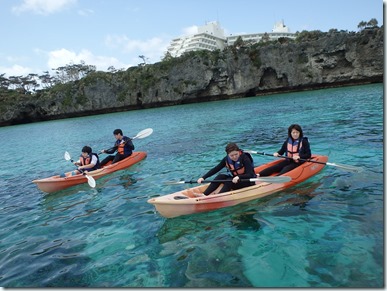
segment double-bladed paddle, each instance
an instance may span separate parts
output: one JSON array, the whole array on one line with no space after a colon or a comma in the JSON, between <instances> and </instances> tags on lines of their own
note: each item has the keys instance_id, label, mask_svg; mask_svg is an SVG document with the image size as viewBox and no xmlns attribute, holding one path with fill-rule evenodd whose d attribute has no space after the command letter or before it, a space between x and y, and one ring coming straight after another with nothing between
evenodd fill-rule
<instances>
[{"instance_id":1,"label":"double-bladed paddle","mask_svg":"<svg viewBox=\"0 0 387 291\"><path fill-rule=\"evenodd\" d=\"M324 162L316 161L309 159L298 159L301 161L309 162L327 165L328 166L332 166L345 170L352 172L359 173L363 171L363 168L350 165L346 165L334 163ZM272 154L261 152L254 151L248 150L243 151L252 154L256 154L260 155L271 156L276 157ZM280 158L289 159L289 157L283 156L277 156Z\"/></svg>"},{"instance_id":2,"label":"double-bladed paddle","mask_svg":"<svg viewBox=\"0 0 387 291\"><path fill-rule=\"evenodd\" d=\"M291 177L287 176L272 176L274 177L268 176L270 177L262 177L246 179L242 179L238 180L244 182L248 181L253 182L260 181L258 182L277 183L285 183L291 181ZM179 184L192 184L197 183L197 181L191 180L189 181L168 181L164 183L170 185ZM229 182L232 180L205 180L201 183L212 182L217 182L221 183L225 182Z\"/></svg>"},{"instance_id":3,"label":"double-bladed paddle","mask_svg":"<svg viewBox=\"0 0 387 291\"><path fill-rule=\"evenodd\" d=\"M89 186L93 188L97 187L96 186L96 183L94 178L92 176L88 175L84 172L81 173L84 175L85 175L88 181ZM71 161L72 163L74 162L71 158L70 154L66 151L64 155L65 160L67 161Z\"/></svg>"}]
</instances>

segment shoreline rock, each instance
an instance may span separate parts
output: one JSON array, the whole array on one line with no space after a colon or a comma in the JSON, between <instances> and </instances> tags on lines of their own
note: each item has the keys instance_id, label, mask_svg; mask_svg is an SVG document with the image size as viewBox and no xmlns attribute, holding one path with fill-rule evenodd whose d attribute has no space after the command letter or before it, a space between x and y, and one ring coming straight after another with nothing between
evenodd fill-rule
<instances>
[{"instance_id":1,"label":"shoreline rock","mask_svg":"<svg viewBox=\"0 0 387 291\"><path fill-rule=\"evenodd\" d=\"M337 32L321 33L315 40L287 41L248 45L240 47L229 47L223 51L198 51L150 65L129 68L115 73L105 72L93 72L78 81L55 85L54 87L29 95L22 94L9 96L0 95L0 126L4 126L67 118L183 104L257 96L272 94L348 86L383 82L384 62L384 29L382 27L353 32Z\"/></svg>"}]
</instances>

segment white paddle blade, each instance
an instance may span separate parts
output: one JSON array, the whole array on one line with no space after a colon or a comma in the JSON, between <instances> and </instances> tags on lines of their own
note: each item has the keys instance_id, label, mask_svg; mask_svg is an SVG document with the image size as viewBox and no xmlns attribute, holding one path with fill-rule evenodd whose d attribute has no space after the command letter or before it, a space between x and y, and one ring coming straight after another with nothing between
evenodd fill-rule
<instances>
[{"instance_id":1,"label":"white paddle blade","mask_svg":"<svg viewBox=\"0 0 387 291\"><path fill-rule=\"evenodd\" d=\"M153 133L153 129L152 128L149 128L145 129L141 131L134 137L131 139L137 139L135 138L141 139L149 136Z\"/></svg>"},{"instance_id":2,"label":"white paddle blade","mask_svg":"<svg viewBox=\"0 0 387 291\"><path fill-rule=\"evenodd\" d=\"M66 161L67 159L67 161L71 160L71 158L70 154L66 151L65 150L64 157Z\"/></svg>"},{"instance_id":3,"label":"white paddle blade","mask_svg":"<svg viewBox=\"0 0 387 291\"><path fill-rule=\"evenodd\" d=\"M89 186L93 188L97 187L96 186L96 182L95 180L92 176L86 175L85 175L88 181Z\"/></svg>"},{"instance_id":4,"label":"white paddle blade","mask_svg":"<svg viewBox=\"0 0 387 291\"><path fill-rule=\"evenodd\" d=\"M186 181L168 181L164 182L164 184L169 185L173 185L182 184L186 183Z\"/></svg>"},{"instance_id":5,"label":"white paddle blade","mask_svg":"<svg viewBox=\"0 0 387 291\"><path fill-rule=\"evenodd\" d=\"M326 165L331 166L332 166L345 170L356 173L360 173L363 172L363 168L349 165L338 164L334 163L328 163L327 161Z\"/></svg>"},{"instance_id":6,"label":"white paddle blade","mask_svg":"<svg viewBox=\"0 0 387 291\"><path fill-rule=\"evenodd\" d=\"M253 178L249 180L253 182L255 181L271 183L282 183L289 182L292 180L291 177L287 176L271 176L267 177L263 177Z\"/></svg>"}]
</instances>

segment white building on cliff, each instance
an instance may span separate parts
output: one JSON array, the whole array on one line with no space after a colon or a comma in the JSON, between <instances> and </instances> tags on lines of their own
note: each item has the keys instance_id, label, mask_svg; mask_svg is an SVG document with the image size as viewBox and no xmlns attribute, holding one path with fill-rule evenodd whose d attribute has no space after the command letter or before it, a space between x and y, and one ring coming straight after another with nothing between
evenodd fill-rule
<instances>
[{"instance_id":1,"label":"white building on cliff","mask_svg":"<svg viewBox=\"0 0 387 291\"><path fill-rule=\"evenodd\" d=\"M218 49L222 50L227 46L233 45L236 40L241 37L243 41L248 41L253 43L258 42L264 37L269 38L269 40L275 40L281 37L295 38L295 34L290 32L289 28L285 26L283 21L275 23L273 30L269 33L244 34L225 36L224 31L220 26L218 22L215 21L209 22L205 25L198 28L198 33L196 34L177 38L172 40L167 50L172 57L177 57L186 52L200 50L210 50L210 51Z\"/></svg>"},{"instance_id":2,"label":"white building on cliff","mask_svg":"<svg viewBox=\"0 0 387 291\"><path fill-rule=\"evenodd\" d=\"M173 57L179 56L186 52L200 50L210 50L223 49L226 44L226 38L224 34L224 30L221 28L217 22L209 22L204 26L198 27L198 33L196 34L173 39L170 45L167 50Z\"/></svg>"},{"instance_id":3,"label":"white building on cliff","mask_svg":"<svg viewBox=\"0 0 387 291\"><path fill-rule=\"evenodd\" d=\"M236 40L240 37L241 37L243 41L248 41L254 43L261 41L262 38L266 37L270 40L276 40L279 38L284 37L291 38L295 38L295 34L290 32L289 27L285 26L283 21L278 21L280 22L276 22L272 30L272 32L268 33L262 33L246 34L234 35L227 37L227 45L232 46Z\"/></svg>"}]
</instances>

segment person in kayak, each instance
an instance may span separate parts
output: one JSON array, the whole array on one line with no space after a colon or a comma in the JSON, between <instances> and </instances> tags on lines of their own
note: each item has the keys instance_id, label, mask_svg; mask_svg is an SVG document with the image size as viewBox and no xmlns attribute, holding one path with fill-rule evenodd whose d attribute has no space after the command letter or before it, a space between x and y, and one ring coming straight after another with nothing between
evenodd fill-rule
<instances>
[{"instance_id":1,"label":"person in kayak","mask_svg":"<svg viewBox=\"0 0 387 291\"><path fill-rule=\"evenodd\" d=\"M246 187L256 184L253 182L247 181L247 182L239 180L244 179L248 179L257 177L254 171L253 159L249 153L245 153L240 149L236 143L230 143L226 146L225 150L227 154L220 162L219 164L210 170L204 175L197 180L199 184L205 181L205 179L217 173L225 167L230 172L232 176L225 174L220 174L216 176L215 180L229 180L226 182L211 182L203 194L207 196L217 189L219 185L223 183L223 185L219 193L226 192L232 190L240 189Z\"/></svg>"},{"instance_id":2,"label":"person in kayak","mask_svg":"<svg viewBox=\"0 0 387 291\"><path fill-rule=\"evenodd\" d=\"M76 167L77 165L77 170L72 171L68 174L64 173L60 174L59 176L63 178L67 176L73 176L82 173L95 170L100 168L100 163L99 159L98 154L92 152L92 148L88 146L84 146L81 151L81 154L78 160L79 161L74 162L71 160Z\"/></svg>"},{"instance_id":3,"label":"person in kayak","mask_svg":"<svg viewBox=\"0 0 387 291\"><path fill-rule=\"evenodd\" d=\"M113 147L107 150L101 150L101 153L113 154L116 150L117 151L117 155L110 155L105 158L101 163L101 167L105 166L109 161L112 161L112 165L113 164L131 155L133 150L134 150L134 146L131 139L128 137L123 135L123 133L121 129L114 129L113 134L116 139L116 141Z\"/></svg>"},{"instance_id":4,"label":"person in kayak","mask_svg":"<svg viewBox=\"0 0 387 291\"><path fill-rule=\"evenodd\" d=\"M77 170L71 172L72 176L85 172L92 171L100 168L100 163L99 158L97 154L92 152L92 148L88 146L84 146L82 149L81 154L78 161L72 163L78 167Z\"/></svg>"},{"instance_id":5,"label":"person in kayak","mask_svg":"<svg viewBox=\"0 0 387 291\"><path fill-rule=\"evenodd\" d=\"M277 157L286 154L287 159L285 159L277 164L263 170L257 174L258 177L269 176L275 173L279 173L276 175L281 175L294 169L299 166L304 162L299 159L311 159L311 151L309 142L307 137L303 137L303 131L300 125L296 124L291 124L288 129L288 136L284 142L280 150L272 155Z\"/></svg>"}]
</instances>

